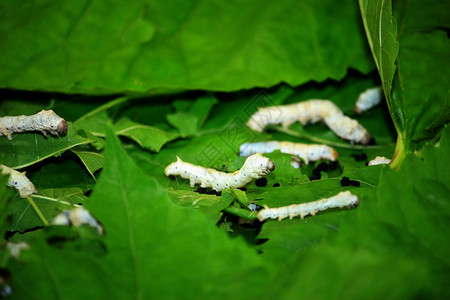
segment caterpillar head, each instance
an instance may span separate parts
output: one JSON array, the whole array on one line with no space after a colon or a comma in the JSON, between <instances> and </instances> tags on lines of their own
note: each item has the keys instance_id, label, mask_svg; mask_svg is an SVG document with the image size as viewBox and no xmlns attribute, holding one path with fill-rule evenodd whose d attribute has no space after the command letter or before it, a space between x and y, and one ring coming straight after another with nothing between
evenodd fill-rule
<instances>
[{"instance_id":1,"label":"caterpillar head","mask_svg":"<svg viewBox=\"0 0 450 300\"><path fill-rule=\"evenodd\" d=\"M250 143L243 143L240 147L239 157L240 156L249 156L250 151L248 151L252 149L249 149L249 147Z\"/></svg>"},{"instance_id":2,"label":"caterpillar head","mask_svg":"<svg viewBox=\"0 0 450 300\"><path fill-rule=\"evenodd\" d=\"M266 157L265 157L259 153L255 153L257 154L252 155L247 158L242 169L252 177L255 178L260 178L270 173L275 169L275 165L273 161Z\"/></svg>"},{"instance_id":3,"label":"caterpillar head","mask_svg":"<svg viewBox=\"0 0 450 300\"><path fill-rule=\"evenodd\" d=\"M334 149L326 145L319 145L316 147L311 149L310 153L309 154L309 160L314 161L316 161L322 159L326 159L331 161L335 161L335 160L338 156L338 152Z\"/></svg>"},{"instance_id":4,"label":"caterpillar head","mask_svg":"<svg viewBox=\"0 0 450 300\"><path fill-rule=\"evenodd\" d=\"M37 191L33 184L30 181L30 184L22 185L19 190L19 194L21 198L25 198L32 195L33 194L37 193Z\"/></svg>"},{"instance_id":5,"label":"caterpillar head","mask_svg":"<svg viewBox=\"0 0 450 300\"><path fill-rule=\"evenodd\" d=\"M177 161L168 165L165 169L165 174L166 176L175 175L179 175L180 173L180 167L183 162L177 155Z\"/></svg>"},{"instance_id":6,"label":"caterpillar head","mask_svg":"<svg viewBox=\"0 0 450 300\"><path fill-rule=\"evenodd\" d=\"M43 110L35 115L40 122L36 129L41 131L45 136L47 132L55 136L64 136L67 132L68 125L66 121L55 113L53 110Z\"/></svg>"},{"instance_id":7,"label":"caterpillar head","mask_svg":"<svg viewBox=\"0 0 450 300\"><path fill-rule=\"evenodd\" d=\"M345 200L341 206L344 207L344 206L351 207L355 207L359 205L359 201L360 202L358 197L350 192L351 191L343 191L345 192L341 192L336 196L341 197Z\"/></svg>"},{"instance_id":8,"label":"caterpillar head","mask_svg":"<svg viewBox=\"0 0 450 300\"><path fill-rule=\"evenodd\" d=\"M60 121L58 125L56 130L57 130L58 135L64 136L67 132L68 125L66 121L65 120L61 120L63 121Z\"/></svg>"},{"instance_id":9,"label":"caterpillar head","mask_svg":"<svg viewBox=\"0 0 450 300\"><path fill-rule=\"evenodd\" d=\"M258 132L262 132L266 124L264 122L258 114L259 113L255 113L254 115L250 117L250 119L246 122L246 126Z\"/></svg>"},{"instance_id":10,"label":"caterpillar head","mask_svg":"<svg viewBox=\"0 0 450 300\"><path fill-rule=\"evenodd\" d=\"M366 131L363 136L361 140L361 144L366 145L373 143L374 143L374 140L370 134Z\"/></svg>"},{"instance_id":11,"label":"caterpillar head","mask_svg":"<svg viewBox=\"0 0 450 300\"><path fill-rule=\"evenodd\" d=\"M276 209L272 209L265 205L264 208L257 213L257 217L261 222L266 219L276 219L278 216L277 210Z\"/></svg>"}]
</instances>

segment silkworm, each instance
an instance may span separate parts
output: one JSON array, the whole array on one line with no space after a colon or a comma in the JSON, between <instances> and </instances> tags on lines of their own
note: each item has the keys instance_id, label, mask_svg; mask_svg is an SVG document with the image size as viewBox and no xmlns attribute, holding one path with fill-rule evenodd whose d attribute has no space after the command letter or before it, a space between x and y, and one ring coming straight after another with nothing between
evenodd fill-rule
<instances>
[{"instance_id":1,"label":"silkworm","mask_svg":"<svg viewBox=\"0 0 450 300\"><path fill-rule=\"evenodd\" d=\"M366 90L360 94L355 105L355 111L357 114L361 114L362 112L366 111L379 104L380 103L383 96L383 89L381 86L377 86L379 87L371 88Z\"/></svg>"},{"instance_id":2,"label":"silkworm","mask_svg":"<svg viewBox=\"0 0 450 300\"><path fill-rule=\"evenodd\" d=\"M388 164L392 161L391 160L385 157L382 156L378 156L374 159L368 162L368 166L379 165L384 164Z\"/></svg>"},{"instance_id":3,"label":"silkworm","mask_svg":"<svg viewBox=\"0 0 450 300\"><path fill-rule=\"evenodd\" d=\"M359 198L355 195L348 191L344 191L332 197L310 202L300 204L296 204L275 208L270 208L266 206L264 209L259 211L257 215L258 219L261 221L268 219L277 219L280 221L288 217L291 219L298 215L302 219L308 215L314 216L317 212L322 211L333 208L356 207L359 203Z\"/></svg>"},{"instance_id":4,"label":"silkworm","mask_svg":"<svg viewBox=\"0 0 450 300\"><path fill-rule=\"evenodd\" d=\"M29 116L22 115L18 116L7 116L0 118L0 136L7 136L8 140L12 140L12 133L19 133L31 131L39 131L45 136L49 133L55 136L60 136L66 134L68 125L66 121L62 118L57 115L53 110L43 110L36 114Z\"/></svg>"},{"instance_id":5,"label":"silkworm","mask_svg":"<svg viewBox=\"0 0 450 300\"><path fill-rule=\"evenodd\" d=\"M269 153L278 150L283 153L295 155L301 158L305 161L305 164L307 164L311 161L316 161L321 159L325 159L333 161L338 157L338 152L334 149L326 145L318 144L308 144L296 143L285 141L280 142L276 141L265 141L267 142L249 143L245 143L240 146L240 156L247 156L251 155L255 153Z\"/></svg>"},{"instance_id":6,"label":"silkworm","mask_svg":"<svg viewBox=\"0 0 450 300\"><path fill-rule=\"evenodd\" d=\"M21 173L6 166L2 165L0 165L1 170L3 174L8 175L9 175L8 186L17 188L21 198L25 198L37 192L32 182L26 177L25 172Z\"/></svg>"},{"instance_id":7,"label":"silkworm","mask_svg":"<svg viewBox=\"0 0 450 300\"><path fill-rule=\"evenodd\" d=\"M52 224L54 225L69 226L73 226L77 227L83 225L89 225L97 230L98 234L102 235L104 232L103 226L92 216L88 210L81 206L80 206L70 210L65 210L60 213L53 219Z\"/></svg>"},{"instance_id":8,"label":"silkworm","mask_svg":"<svg viewBox=\"0 0 450 300\"><path fill-rule=\"evenodd\" d=\"M190 186L193 187L198 183L203 188L210 187L219 192L227 188L239 188L244 186L254 179L259 179L273 171L275 167L274 162L258 153L249 156L245 161L241 169L233 173L227 173L218 171L214 169L199 166L184 162L177 156L177 161L168 165L165 170L165 176L178 175L185 179L190 179Z\"/></svg>"},{"instance_id":9,"label":"silkworm","mask_svg":"<svg viewBox=\"0 0 450 300\"><path fill-rule=\"evenodd\" d=\"M283 129L287 129L289 126L298 121L303 125L310 123L315 123L322 120L335 134L344 139L363 144L368 144L371 138L371 136L365 128L357 121L345 116L341 110L332 102L327 100L314 99L293 104L258 108L258 111L251 116L246 125L255 131L262 132L267 125L282 124Z\"/></svg>"},{"instance_id":10,"label":"silkworm","mask_svg":"<svg viewBox=\"0 0 450 300\"><path fill-rule=\"evenodd\" d=\"M16 259L20 259L20 255L23 250L27 250L27 252L30 248L29 244L25 242L21 242L15 243L7 241L6 242L6 249L9 251L10 255Z\"/></svg>"}]
</instances>

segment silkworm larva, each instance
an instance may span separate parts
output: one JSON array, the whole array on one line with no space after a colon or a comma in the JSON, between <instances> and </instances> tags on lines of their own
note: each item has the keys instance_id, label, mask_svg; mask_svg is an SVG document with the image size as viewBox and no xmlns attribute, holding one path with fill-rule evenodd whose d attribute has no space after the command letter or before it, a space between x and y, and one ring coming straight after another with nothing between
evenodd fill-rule
<instances>
[{"instance_id":1,"label":"silkworm larva","mask_svg":"<svg viewBox=\"0 0 450 300\"><path fill-rule=\"evenodd\" d=\"M260 108L259 107L257 112L253 114L247 122L246 125L256 131L261 132L268 125L281 124L285 130L292 124L298 121L304 125L308 123L315 123L322 120L335 134L344 139L363 144L368 144L371 139L370 135L366 129L356 121L344 115L342 111L332 102L328 100L314 99L293 104Z\"/></svg>"},{"instance_id":2,"label":"silkworm larva","mask_svg":"<svg viewBox=\"0 0 450 300\"><path fill-rule=\"evenodd\" d=\"M248 157L240 170L233 173L227 173L218 171L214 169L203 167L184 162L177 156L177 161L167 166L165 170L166 176L174 175L178 175L185 179L190 179L190 186L193 187L198 183L203 188L210 187L219 192L227 188L239 188L244 186L253 180L260 178L268 174L274 170L275 166L274 162L258 153L257 153Z\"/></svg>"},{"instance_id":3,"label":"silkworm larva","mask_svg":"<svg viewBox=\"0 0 450 300\"><path fill-rule=\"evenodd\" d=\"M257 215L258 219L261 221L268 219L277 219L280 221L288 216L291 219L298 215L302 219L308 215L314 216L317 212L326 210L332 208L354 207L359 204L359 198L355 195L348 191L344 191L332 197L310 202L275 208L270 208L266 206L264 209L259 211Z\"/></svg>"},{"instance_id":4,"label":"silkworm larva","mask_svg":"<svg viewBox=\"0 0 450 300\"><path fill-rule=\"evenodd\" d=\"M4 135L10 140L12 140L12 133L19 133L31 131L37 131L41 132L45 137L47 133L49 133L55 136L60 136L66 134L68 125L66 121L51 110L43 110L36 114L29 116L22 115L18 116L7 116L0 118L0 136Z\"/></svg>"},{"instance_id":5,"label":"silkworm larva","mask_svg":"<svg viewBox=\"0 0 450 300\"><path fill-rule=\"evenodd\" d=\"M368 162L368 166L379 165L384 164L388 164L392 161L391 160L385 157L382 156L378 156L374 159Z\"/></svg>"},{"instance_id":6,"label":"silkworm larva","mask_svg":"<svg viewBox=\"0 0 450 300\"><path fill-rule=\"evenodd\" d=\"M381 86L377 86L379 87L371 88L366 90L360 94L355 105L355 111L357 114L361 114L362 112L366 111L379 104L380 103L383 96L383 89Z\"/></svg>"},{"instance_id":7,"label":"silkworm larva","mask_svg":"<svg viewBox=\"0 0 450 300\"><path fill-rule=\"evenodd\" d=\"M316 144L308 144L296 143L285 141L280 142L278 141L264 141L266 142L249 143L245 143L240 146L240 156L248 156L257 153L270 153L276 150L279 150L283 153L295 155L303 159L307 165L311 161L316 161L321 159L325 159L333 161L339 156L336 150L326 145Z\"/></svg>"},{"instance_id":8,"label":"silkworm larva","mask_svg":"<svg viewBox=\"0 0 450 300\"><path fill-rule=\"evenodd\" d=\"M21 173L17 171L3 165L0 165L1 170L3 174L8 175L9 175L8 186L13 187L14 187L19 191L20 197L24 198L38 192L37 191L32 182L26 177L25 172Z\"/></svg>"},{"instance_id":9,"label":"silkworm larva","mask_svg":"<svg viewBox=\"0 0 450 300\"><path fill-rule=\"evenodd\" d=\"M80 206L70 210L65 210L60 213L53 219L52 224L55 225L69 226L73 226L77 227L83 225L89 225L97 230L98 234L102 235L104 232L102 225L92 216L88 210L81 206Z\"/></svg>"}]
</instances>

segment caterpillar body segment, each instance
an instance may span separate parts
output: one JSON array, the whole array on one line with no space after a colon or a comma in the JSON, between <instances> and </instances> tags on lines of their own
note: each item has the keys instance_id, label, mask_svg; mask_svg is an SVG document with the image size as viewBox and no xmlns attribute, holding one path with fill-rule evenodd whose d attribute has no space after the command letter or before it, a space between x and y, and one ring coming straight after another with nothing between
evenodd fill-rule
<instances>
[{"instance_id":1,"label":"caterpillar body segment","mask_svg":"<svg viewBox=\"0 0 450 300\"><path fill-rule=\"evenodd\" d=\"M372 137L364 127L357 121L346 116L342 114L334 114L330 115L324 119L325 124L338 136L342 138L347 140L365 145L369 143Z\"/></svg>"},{"instance_id":2,"label":"caterpillar body segment","mask_svg":"<svg viewBox=\"0 0 450 300\"><path fill-rule=\"evenodd\" d=\"M359 203L359 198L355 195L348 191L344 191L332 197L322 199L315 201L276 208L270 208L266 206L258 212L257 216L260 221L263 221L267 219L277 219L280 221L288 217L291 219L298 215L302 219L308 215L314 216L318 212L333 208L356 207Z\"/></svg>"},{"instance_id":3,"label":"caterpillar body segment","mask_svg":"<svg viewBox=\"0 0 450 300\"><path fill-rule=\"evenodd\" d=\"M383 95L383 89L381 86L377 86L379 87L371 88L366 90L362 93L359 96L355 105L355 113L360 114L368 110L377 105L381 102Z\"/></svg>"},{"instance_id":4,"label":"caterpillar body segment","mask_svg":"<svg viewBox=\"0 0 450 300\"><path fill-rule=\"evenodd\" d=\"M354 142L365 144L369 143L371 137L367 130L355 120L345 116L341 110L332 102L328 100L313 99L293 104L258 108L258 111L251 116L246 125L255 131L262 132L267 125L282 124L283 129L287 129L292 123L299 122L305 125L308 123L315 123L322 120L335 134L344 139Z\"/></svg>"},{"instance_id":5,"label":"caterpillar body segment","mask_svg":"<svg viewBox=\"0 0 450 300\"><path fill-rule=\"evenodd\" d=\"M385 164L389 164L391 161L392 160L385 157L381 156L378 156L374 159L368 162L368 166L378 165Z\"/></svg>"},{"instance_id":6,"label":"caterpillar body segment","mask_svg":"<svg viewBox=\"0 0 450 300\"><path fill-rule=\"evenodd\" d=\"M7 136L8 140L12 140L12 134L33 131L39 131L45 136L49 133L55 136L61 136L66 134L68 125L66 121L62 118L57 115L53 110L43 110L36 114L29 116L22 115L18 116L6 116L0 118L0 136Z\"/></svg>"},{"instance_id":7,"label":"caterpillar body segment","mask_svg":"<svg viewBox=\"0 0 450 300\"><path fill-rule=\"evenodd\" d=\"M21 198L25 198L37 192L32 182L26 177L25 172L22 173L12 169L3 165L0 165L1 171L4 175L9 175L8 186L16 188Z\"/></svg>"},{"instance_id":8,"label":"caterpillar body segment","mask_svg":"<svg viewBox=\"0 0 450 300\"><path fill-rule=\"evenodd\" d=\"M88 225L96 229L99 235L104 235L104 229L102 225L92 216L88 210L81 206L80 206L70 210L65 210L60 213L53 219L52 223L53 225L68 226L73 226L78 227L82 225Z\"/></svg>"},{"instance_id":9,"label":"caterpillar body segment","mask_svg":"<svg viewBox=\"0 0 450 300\"><path fill-rule=\"evenodd\" d=\"M273 171L276 168L274 162L258 153L257 153L248 157L240 170L230 173L221 172L210 168L206 168L182 161L178 156L176 162L172 163L165 168L165 176L178 175L185 179L190 179L190 186L193 187L197 184L200 184L200 187L205 188L210 187L219 192L227 188L239 188L244 186L249 183L254 179L259 179Z\"/></svg>"},{"instance_id":10,"label":"caterpillar body segment","mask_svg":"<svg viewBox=\"0 0 450 300\"><path fill-rule=\"evenodd\" d=\"M303 126L309 123L315 123L324 119L329 114L339 113L340 109L335 104L327 100L314 99L305 101L294 104L258 108L257 112L251 116L246 125L256 131L262 132L267 125L271 125L282 124L283 128L287 129L288 127L296 122L300 122Z\"/></svg>"},{"instance_id":11,"label":"caterpillar body segment","mask_svg":"<svg viewBox=\"0 0 450 300\"><path fill-rule=\"evenodd\" d=\"M307 165L311 161L316 161L322 159L326 159L331 161L335 161L338 156L338 152L333 148L326 145L316 144L308 144L296 143L285 141L280 142L276 141L268 141L264 142L250 143L245 143L240 146L240 156L249 156L256 153L270 153L276 150L279 150L283 153L295 155L303 159Z\"/></svg>"}]
</instances>

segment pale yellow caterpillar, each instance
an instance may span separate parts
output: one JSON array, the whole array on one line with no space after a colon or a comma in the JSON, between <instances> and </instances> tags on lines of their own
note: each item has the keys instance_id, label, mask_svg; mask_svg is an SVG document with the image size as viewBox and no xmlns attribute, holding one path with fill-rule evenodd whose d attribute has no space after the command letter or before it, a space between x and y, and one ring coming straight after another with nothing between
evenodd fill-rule
<instances>
[{"instance_id":1,"label":"pale yellow caterpillar","mask_svg":"<svg viewBox=\"0 0 450 300\"><path fill-rule=\"evenodd\" d=\"M332 102L327 100L314 99L310 100L288 105L259 108L257 112L253 114L247 122L246 125L256 131L261 132L268 125L281 124L285 130L292 124L298 121L304 125L308 123L315 123L322 120L335 134L342 138L353 142L357 142L363 144L368 144L372 137L365 128L358 122L344 115L342 111Z\"/></svg>"},{"instance_id":2,"label":"pale yellow caterpillar","mask_svg":"<svg viewBox=\"0 0 450 300\"><path fill-rule=\"evenodd\" d=\"M165 170L165 176L178 175L185 179L190 179L190 186L193 187L198 183L203 188L210 187L219 192L227 188L239 188L244 186L249 183L254 179L259 179L273 171L275 167L274 162L258 153L249 156L245 161L241 169L233 173L227 173L218 171L214 169L198 166L182 161L177 155L177 161L167 166Z\"/></svg>"},{"instance_id":3,"label":"pale yellow caterpillar","mask_svg":"<svg viewBox=\"0 0 450 300\"><path fill-rule=\"evenodd\" d=\"M1 171L4 175L9 175L8 186L13 187L14 187L19 191L20 197L24 198L38 192L37 191L32 182L26 177L25 172L21 173L3 165L0 165Z\"/></svg>"},{"instance_id":4,"label":"pale yellow caterpillar","mask_svg":"<svg viewBox=\"0 0 450 300\"><path fill-rule=\"evenodd\" d=\"M384 164L388 164L392 161L391 160L385 157L382 156L378 156L374 159L368 162L368 166L379 165Z\"/></svg>"},{"instance_id":5,"label":"pale yellow caterpillar","mask_svg":"<svg viewBox=\"0 0 450 300\"><path fill-rule=\"evenodd\" d=\"M97 230L98 234L102 235L104 232L102 225L92 216L88 210L81 206L72 209L63 211L60 213L53 219L52 224L54 225L69 226L73 226L77 227L83 225L89 225Z\"/></svg>"},{"instance_id":6,"label":"pale yellow caterpillar","mask_svg":"<svg viewBox=\"0 0 450 300\"><path fill-rule=\"evenodd\" d=\"M344 191L332 197L310 202L275 208L270 208L265 205L265 208L259 211L257 215L258 219L261 221L268 219L277 219L280 221L288 216L291 219L298 215L302 219L308 215L314 216L317 212L326 210L332 208L354 207L359 204L359 198L355 195L348 191Z\"/></svg>"},{"instance_id":7,"label":"pale yellow caterpillar","mask_svg":"<svg viewBox=\"0 0 450 300\"><path fill-rule=\"evenodd\" d=\"M279 150L283 153L295 155L301 158L305 161L305 164L307 164L311 161L316 161L322 159L326 159L334 162L338 155L336 150L326 145L316 144L308 144L296 143L285 141L280 142L278 141L264 141L266 142L249 143L245 143L240 146L240 156L248 156L257 153L270 153L276 150Z\"/></svg>"},{"instance_id":8,"label":"pale yellow caterpillar","mask_svg":"<svg viewBox=\"0 0 450 300\"><path fill-rule=\"evenodd\" d=\"M9 140L12 140L12 134L33 131L37 131L41 132L45 137L47 133L57 136L64 135L67 131L68 126L66 121L51 110L43 110L36 114L29 116L22 115L18 116L6 116L0 118L0 136L7 136Z\"/></svg>"},{"instance_id":9,"label":"pale yellow caterpillar","mask_svg":"<svg viewBox=\"0 0 450 300\"><path fill-rule=\"evenodd\" d=\"M363 112L368 110L374 106L378 105L380 103L383 96L383 90L381 86L377 86L379 87L371 88L366 90L362 93L359 96L355 105L355 112L359 114Z\"/></svg>"}]
</instances>

